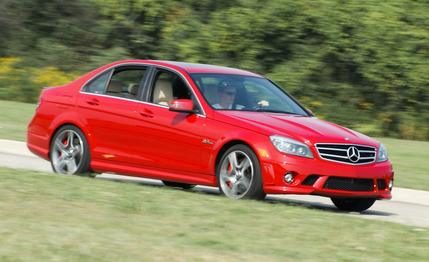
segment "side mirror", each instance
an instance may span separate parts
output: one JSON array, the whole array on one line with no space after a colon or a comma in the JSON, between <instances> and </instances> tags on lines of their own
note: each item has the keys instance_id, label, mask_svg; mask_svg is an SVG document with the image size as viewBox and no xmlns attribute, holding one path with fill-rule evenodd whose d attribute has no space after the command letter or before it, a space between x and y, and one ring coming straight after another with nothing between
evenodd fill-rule
<instances>
[{"instance_id":1,"label":"side mirror","mask_svg":"<svg viewBox=\"0 0 429 262\"><path fill-rule=\"evenodd\" d=\"M305 108L307 111L308 112L313 116L314 116L314 113L312 112L313 111L308 108Z\"/></svg>"},{"instance_id":2,"label":"side mirror","mask_svg":"<svg viewBox=\"0 0 429 262\"><path fill-rule=\"evenodd\" d=\"M186 113L195 113L194 108L194 104L192 100L190 99L175 99L177 100L172 100L169 104L169 110L172 111Z\"/></svg>"}]
</instances>

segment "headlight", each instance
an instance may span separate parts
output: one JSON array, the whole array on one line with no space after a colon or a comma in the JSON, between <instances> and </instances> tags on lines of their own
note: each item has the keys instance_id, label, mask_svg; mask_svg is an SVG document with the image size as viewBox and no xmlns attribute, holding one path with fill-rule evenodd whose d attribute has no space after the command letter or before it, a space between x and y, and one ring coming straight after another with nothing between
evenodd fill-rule
<instances>
[{"instance_id":1,"label":"headlight","mask_svg":"<svg viewBox=\"0 0 429 262\"><path fill-rule=\"evenodd\" d=\"M288 138L276 135L270 136L271 143L277 148L275 149L279 150L281 152L294 155L310 158L313 158L313 155L310 150L308 146L298 141Z\"/></svg>"},{"instance_id":2,"label":"headlight","mask_svg":"<svg viewBox=\"0 0 429 262\"><path fill-rule=\"evenodd\" d=\"M387 151L384 145L382 144L380 144L378 151L377 158L377 162L381 162L386 161L388 160L388 156Z\"/></svg>"}]
</instances>

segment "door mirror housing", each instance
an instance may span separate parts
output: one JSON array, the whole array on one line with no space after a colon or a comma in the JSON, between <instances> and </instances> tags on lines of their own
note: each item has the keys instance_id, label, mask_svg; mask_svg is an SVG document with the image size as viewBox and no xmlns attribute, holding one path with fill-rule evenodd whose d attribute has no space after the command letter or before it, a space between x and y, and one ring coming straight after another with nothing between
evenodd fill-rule
<instances>
[{"instance_id":1,"label":"door mirror housing","mask_svg":"<svg viewBox=\"0 0 429 262\"><path fill-rule=\"evenodd\" d=\"M172 111L186 113L195 113L193 100L189 99L175 99L177 100L172 100L169 104L169 110Z\"/></svg>"}]
</instances>

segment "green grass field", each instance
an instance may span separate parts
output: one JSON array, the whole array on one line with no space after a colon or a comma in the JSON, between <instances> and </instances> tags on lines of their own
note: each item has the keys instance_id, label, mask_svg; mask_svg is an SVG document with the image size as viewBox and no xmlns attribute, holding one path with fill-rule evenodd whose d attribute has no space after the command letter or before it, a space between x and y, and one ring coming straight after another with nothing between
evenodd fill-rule
<instances>
[{"instance_id":1,"label":"green grass field","mask_svg":"<svg viewBox=\"0 0 429 262\"><path fill-rule=\"evenodd\" d=\"M98 180L81 177L52 175L26 171L0 168L0 261L28 260L33 261L149 261L236 261L243 260L260 261L426 261L429 254L429 230L425 229L352 217L334 211L314 209L280 202L234 201L221 196L192 191L185 191L154 186Z\"/></svg>"},{"instance_id":2,"label":"green grass field","mask_svg":"<svg viewBox=\"0 0 429 262\"><path fill-rule=\"evenodd\" d=\"M27 126L33 115L34 114L35 106L34 104L23 103L17 102L0 100L0 138L7 139L17 140L21 141L25 141L26 137L26 132Z\"/></svg>"},{"instance_id":3,"label":"green grass field","mask_svg":"<svg viewBox=\"0 0 429 262\"><path fill-rule=\"evenodd\" d=\"M378 138L387 148L390 160L392 161L395 173L395 185L397 186L425 190L429 191L429 142L393 139L389 138Z\"/></svg>"},{"instance_id":4,"label":"green grass field","mask_svg":"<svg viewBox=\"0 0 429 262\"><path fill-rule=\"evenodd\" d=\"M386 146L389 152L389 156L393 163L395 171L395 185L397 186L425 190L429 190L429 165L426 163L429 158L429 142L413 141L385 138L379 138ZM25 141L25 133L27 125L31 118L34 112L35 105L8 101L0 101L0 138Z\"/></svg>"}]
</instances>

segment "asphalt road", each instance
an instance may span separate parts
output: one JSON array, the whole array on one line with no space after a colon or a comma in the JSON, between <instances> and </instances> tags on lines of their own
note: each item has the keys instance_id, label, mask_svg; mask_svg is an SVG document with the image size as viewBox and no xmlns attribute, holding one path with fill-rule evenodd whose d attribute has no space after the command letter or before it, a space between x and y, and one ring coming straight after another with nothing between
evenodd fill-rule
<instances>
[{"instance_id":1,"label":"asphalt road","mask_svg":"<svg viewBox=\"0 0 429 262\"><path fill-rule=\"evenodd\" d=\"M282 203L286 205L296 205L323 210L327 212L333 212L368 219L372 219L388 221L418 227L429 227L429 191L424 191L407 189L394 187L392 200L376 201L373 207L362 213L347 213L338 211L328 198L316 196L286 195L268 195L266 201ZM37 157L27 150L25 143L21 142L0 139L0 166L14 168L51 172L52 170L49 162ZM159 180L146 179L108 174L97 175L97 179L104 179L113 181L117 181L151 185L162 185ZM218 189L211 187L199 186L192 190L197 190L213 194L219 194Z\"/></svg>"}]
</instances>

